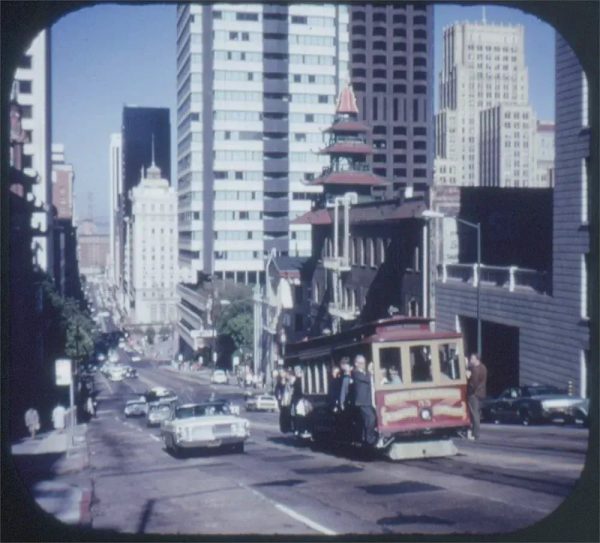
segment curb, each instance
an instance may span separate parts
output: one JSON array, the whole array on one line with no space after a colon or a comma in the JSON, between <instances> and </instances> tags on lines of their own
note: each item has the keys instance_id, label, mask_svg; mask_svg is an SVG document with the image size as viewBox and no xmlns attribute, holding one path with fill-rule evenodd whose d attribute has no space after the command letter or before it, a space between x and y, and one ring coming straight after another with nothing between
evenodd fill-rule
<instances>
[{"instance_id":1,"label":"curb","mask_svg":"<svg viewBox=\"0 0 600 543\"><path fill-rule=\"evenodd\" d=\"M93 498L93 488L82 489L82 495L80 503L80 511L79 524L85 526L91 526L92 522L92 516L91 509Z\"/></svg>"}]
</instances>

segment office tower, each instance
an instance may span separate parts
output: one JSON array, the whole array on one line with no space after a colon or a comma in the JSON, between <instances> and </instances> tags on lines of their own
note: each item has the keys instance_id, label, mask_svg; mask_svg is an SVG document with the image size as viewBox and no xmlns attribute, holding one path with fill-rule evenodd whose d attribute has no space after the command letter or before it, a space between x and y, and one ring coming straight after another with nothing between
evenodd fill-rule
<instances>
[{"instance_id":1,"label":"office tower","mask_svg":"<svg viewBox=\"0 0 600 543\"><path fill-rule=\"evenodd\" d=\"M535 187L536 165L534 158L536 137L536 123L532 108L528 105L500 104L484 110L480 112L479 158L480 186L509 187Z\"/></svg>"},{"instance_id":2,"label":"office tower","mask_svg":"<svg viewBox=\"0 0 600 543\"><path fill-rule=\"evenodd\" d=\"M369 161L373 173L393 182L394 191L413 183L416 188L425 188L432 181L433 155L433 7L422 3L408 4L402 3L360 4L350 5L350 58L351 78L361 120L373 128L368 142L374 146L374 152Z\"/></svg>"},{"instance_id":3,"label":"office tower","mask_svg":"<svg viewBox=\"0 0 600 543\"><path fill-rule=\"evenodd\" d=\"M440 109L435 118L435 183L469 186L535 186L535 150L534 137L536 122L534 113L529 106L528 91L528 71L525 64L524 45L524 27L514 26L461 22L444 29L444 48L439 91Z\"/></svg>"},{"instance_id":4,"label":"office tower","mask_svg":"<svg viewBox=\"0 0 600 543\"><path fill-rule=\"evenodd\" d=\"M120 146L117 138L113 138L111 144L111 162L116 168L120 159L122 167L120 177L115 172L111 174L112 181L119 187L117 194L117 215L114 235L118 253L114 258L119 290L119 306L126 311L128 286L124 282L127 276L125 265L125 247L128 242L125 219L131 216L131 203L129 199L130 191L139 183L141 170L150 166L153 157L165 178L169 181L171 168L170 149L170 121L168 108L124 106L123 110Z\"/></svg>"},{"instance_id":5,"label":"office tower","mask_svg":"<svg viewBox=\"0 0 600 543\"><path fill-rule=\"evenodd\" d=\"M57 143L51 145L52 153L52 203L57 208L57 219L73 219L73 192L74 172L72 164L65 162L64 144Z\"/></svg>"},{"instance_id":6,"label":"office tower","mask_svg":"<svg viewBox=\"0 0 600 543\"><path fill-rule=\"evenodd\" d=\"M109 181L110 193L109 216L109 253L110 279L113 285L119 287L121 286L120 277L121 276L120 243L119 239L120 229L118 226L119 212L119 196L122 192L122 137L121 133L114 133L110 135L109 158Z\"/></svg>"},{"instance_id":7,"label":"office tower","mask_svg":"<svg viewBox=\"0 0 600 543\"><path fill-rule=\"evenodd\" d=\"M243 283L255 283L264 279L264 259L272 250L281 255L298 256L309 255L311 250L310 227L290 225L290 220L310 209L310 195L322 189L303 184L320 174L328 159L316 154L323 145L321 131L333 121L336 94L348 79L347 8L341 5L187 4L178 7L177 34L179 245L179 261L184 281L195 282L198 270Z\"/></svg>"},{"instance_id":8,"label":"office tower","mask_svg":"<svg viewBox=\"0 0 600 543\"><path fill-rule=\"evenodd\" d=\"M52 212L51 149L50 50L50 30L46 29L38 34L20 60L14 78L15 99L21 106L21 119L27 142L23 146L22 165L24 173L37 179L37 183L33 185L32 190L36 210L32 216L32 226L35 231L32 244L35 251L34 259L41 269L51 274L53 269Z\"/></svg>"},{"instance_id":9,"label":"office tower","mask_svg":"<svg viewBox=\"0 0 600 543\"><path fill-rule=\"evenodd\" d=\"M140 183L130 191L129 196L132 208L131 216L126 218L128 232L126 248L127 291L130 323L161 326L175 320L176 316L177 252L177 194L174 188L170 187L168 180L162 177L161 171L152 160L152 164L142 176Z\"/></svg>"}]
</instances>

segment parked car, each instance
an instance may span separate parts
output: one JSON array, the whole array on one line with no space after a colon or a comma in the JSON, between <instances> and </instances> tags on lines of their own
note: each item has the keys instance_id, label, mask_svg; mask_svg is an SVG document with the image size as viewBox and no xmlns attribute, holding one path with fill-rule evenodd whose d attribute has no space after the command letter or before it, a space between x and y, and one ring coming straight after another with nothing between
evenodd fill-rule
<instances>
[{"instance_id":1,"label":"parked car","mask_svg":"<svg viewBox=\"0 0 600 543\"><path fill-rule=\"evenodd\" d=\"M136 353L133 353L131 357L132 362L140 362L142 359L140 355Z\"/></svg>"},{"instance_id":2,"label":"parked car","mask_svg":"<svg viewBox=\"0 0 600 543\"><path fill-rule=\"evenodd\" d=\"M278 406L276 398L272 395L264 394L260 394L258 395L250 396L246 399L245 406L246 411L259 411L264 410L273 412L278 410Z\"/></svg>"},{"instance_id":3,"label":"parked car","mask_svg":"<svg viewBox=\"0 0 600 543\"><path fill-rule=\"evenodd\" d=\"M503 422L516 422L526 425L535 423L550 422L559 420L565 422L575 421L578 407L582 404L582 398L570 396L564 391L549 385L529 385L531 386L512 387L507 389L496 398L483 400L481 408L482 419L496 423Z\"/></svg>"},{"instance_id":4,"label":"parked car","mask_svg":"<svg viewBox=\"0 0 600 543\"><path fill-rule=\"evenodd\" d=\"M232 414L225 402L217 401L194 404L184 404L175 408L171 418L161 423L161 435L166 449L177 455L184 450L217 447L230 447L240 453L244 451L244 444L249 435L249 421L245 419Z\"/></svg>"},{"instance_id":5,"label":"parked car","mask_svg":"<svg viewBox=\"0 0 600 543\"><path fill-rule=\"evenodd\" d=\"M156 426L160 425L162 421L168 420L171 416L174 407L172 403L164 401L148 403L147 420L147 426Z\"/></svg>"},{"instance_id":6,"label":"parked car","mask_svg":"<svg viewBox=\"0 0 600 543\"><path fill-rule=\"evenodd\" d=\"M226 374L225 371L221 370L214 370L211 377L211 383L216 384L226 384L228 383L228 379Z\"/></svg>"},{"instance_id":7,"label":"parked car","mask_svg":"<svg viewBox=\"0 0 600 543\"><path fill-rule=\"evenodd\" d=\"M148 404L142 399L135 400L131 400L127 401L124 409L124 413L126 417L139 416L143 416L147 414L148 408Z\"/></svg>"},{"instance_id":8,"label":"parked car","mask_svg":"<svg viewBox=\"0 0 600 543\"><path fill-rule=\"evenodd\" d=\"M108 376L109 380L114 381L122 381L126 377L127 371L126 367L121 365L111 365L108 370Z\"/></svg>"}]
</instances>

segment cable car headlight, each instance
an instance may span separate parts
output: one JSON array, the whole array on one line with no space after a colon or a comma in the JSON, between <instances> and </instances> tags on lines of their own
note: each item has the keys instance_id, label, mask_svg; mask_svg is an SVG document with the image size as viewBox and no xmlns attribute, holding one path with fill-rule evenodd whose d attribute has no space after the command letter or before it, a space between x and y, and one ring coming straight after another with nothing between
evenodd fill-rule
<instances>
[{"instance_id":1,"label":"cable car headlight","mask_svg":"<svg viewBox=\"0 0 600 543\"><path fill-rule=\"evenodd\" d=\"M423 420L430 421L432 418L432 414L430 409L428 408L426 408L421 410L420 415Z\"/></svg>"}]
</instances>

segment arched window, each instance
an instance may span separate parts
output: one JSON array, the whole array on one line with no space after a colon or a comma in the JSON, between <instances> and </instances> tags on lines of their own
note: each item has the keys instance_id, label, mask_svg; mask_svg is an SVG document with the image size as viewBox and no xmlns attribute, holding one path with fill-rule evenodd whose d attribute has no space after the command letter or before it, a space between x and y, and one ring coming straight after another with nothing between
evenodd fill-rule
<instances>
[{"instance_id":1,"label":"arched window","mask_svg":"<svg viewBox=\"0 0 600 543\"><path fill-rule=\"evenodd\" d=\"M363 238L361 238L360 241L360 265L363 266L366 264L366 245L365 241L367 241Z\"/></svg>"},{"instance_id":2,"label":"arched window","mask_svg":"<svg viewBox=\"0 0 600 543\"><path fill-rule=\"evenodd\" d=\"M374 242L372 238L367 239L368 253L368 263L370 267L375 267L376 263L375 264L375 259Z\"/></svg>"},{"instance_id":3,"label":"arched window","mask_svg":"<svg viewBox=\"0 0 600 543\"><path fill-rule=\"evenodd\" d=\"M356 265L360 264L359 263L359 239L357 238L353 238L352 241L353 250L352 253L352 263Z\"/></svg>"},{"instance_id":4,"label":"arched window","mask_svg":"<svg viewBox=\"0 0 600 543\"><path fill-rule=\"evenodd\" d=\"M386 249L385 241L381 238L380 237L377 241L378 249L378 263L382 265L385 261L385 247Z\"/></svg>"}]
</instances>

